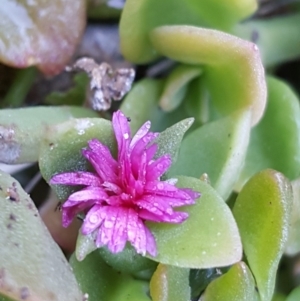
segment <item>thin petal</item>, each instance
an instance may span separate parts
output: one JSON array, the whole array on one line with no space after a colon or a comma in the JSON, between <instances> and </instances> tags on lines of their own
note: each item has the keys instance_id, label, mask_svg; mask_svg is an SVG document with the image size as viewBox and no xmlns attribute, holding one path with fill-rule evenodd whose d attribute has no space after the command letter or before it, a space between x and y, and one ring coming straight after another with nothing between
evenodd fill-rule
<instances>
[{"instance_id":1,"label":"thin petal","mask_svg":"<svg viewBox=\"0 0 300 301\"><path fill-rule=\"evenodd\" d=\"M151 145L146 149L147 157L147 161L150 162L151 162L151 161L153 158L156 152L157 152L158 147L159 146L155 143Z\"/></svg>"},{"instance_id":2,"label":"thin petal","mask_svg":"<svg viewBox=\"0 0 300 301\"><path fill-rule=\"evenodd\" d=\"M171 157L169 155L165 155L159 158L155 161L148 165L147 170L147 181L151 181L156 180L159 178L168 170L172 163Z\"/></svg>"},{"instance_id":3,"label":"thin petal","mask_svg":"<svg viewBox=\"0 0 300 301\"><path fill-rule=\"evenodd\" d=\"M98 205L94 205L89 211L86 216L83 223L82 228L81 227L82 234L87 235L94 231L97 228L99 228L105 217L106 209L104 206Z\"/></svg>"},{"instance_id":4,"label":"thin petal","mask_svg":"<svg viewBox=\"0 0 300 301\"><path fill-rule=\"evenodd\" d=\"M158 254L157 253L156 243L155 239L153 235L147 227L146 226L144 227L146 238L146 249L149 254L154 257Z\"/></svg>"},{"instance_id":5,"label":"thin petal","mask_svg":"<svg viewBox=\"0 0 300 301\"><path fill-rule=\"evenodd\" d=\"M98 176L90 172L87 172L79 171L77 172L71 172L58 174L53 176L50 181L50 184L54 185L58 184L69 185L75 185L96 186L100 186L101 182L101 181Z\"/></svg>"},{"instance_id":6,"label":"thin petal","mask_svg":"<svg viewBox=\"0 0 300 301\"><path fill-rule=\"evenodd\" d=\"M112 192L116 194L121 194L122 192L122 190L117 184L106 181L102 184L102 187L104 187L106 191Z\"/></svg>"},{"instance_id":7,"label":"thin petal","mask_svg":"<svg viewBox=\"0 0 300 301\"><path fill-rule=\"evenodd\" d=\"M181 223L187 219L189 215L189 214L185 212L175 211L174 212L172 215L165 214L160 216L158 216L151 212L146 209L141 209L139 212L139 216L144 220L152 221L155 222L159 222L172 223L176 224L177 223Z\"/></svg>"},{"instance_id":8,"label":"thin petal","mask_svg":"<svg viewBox=\"0 0 300 301\"><path fill-rule=\"evenodd\" d=\"M108 197L108 196L104 189L100 187L95 187L91 186L87 188L74 193L69 196L68 201L73 202L83 202L88 200L101 201L105 201Z\"/></svg>"},{"instance_id":9,"label":"thin petal","mask_svg":"<svg viewBox=\"0 0 300 301\"><path fill-rule=\"evenodd\" d=\"M93 200L84 202L79 202L73 203L75 202L68 203L68 199L62 206L62 224L64 227L68 227L71 223L74 218L80 213L93 206L94 202Z\"/></svg>"},{"instance_id":10,"label":"thin petal","mask_svg":"<svg viewBox=\"0 0 300 301\"><path fill-rule=\"evenodd\" d=\"M132 149L138 141L144 137L148 132L151 126L151 122L149 121L148 121L144 123L136 133L132 139L130 145L130 149Z\"/></svg>"},{"instance_id":11,"label":"thin petal","mask_svg":"<svg viewBox=\"0 0 300 301\"><path fill-rule=\"evenodd\" d=\"M128 213L127 232L127 236L128 240L136 250L138 254L139 253L145 255L146 251L146 236L143 223L141 221L138 217L137 213L133 210L129 208Z\"/></svg>"},{"instance_id":12,"label":"thin petal","mask_svg":"<svg viewBox=\"0 0 300 301\"><path fill-rule=\"evenodd\" d=\"M98 154L90 150L83 149L82 152L83 156L92 164L95 170L103 182L104 181L117 182L117 175L116 173L117 169L113 168L111 168L111 164L108 161L104 154Z\"/></svg>"},{"instance_id":13,"label":"thin petal","mask_svg":"<svg viewBox=\"0 0 300 301\"><path fill-rule=\"evenodd\" d=\"M122 251L124 248L126 244L127 240L127 221L128 209L118 208L118 213L116 221L113 232L112 238L110 242L108 243L108 247L113 253L117 253Z\"/></svg>"},{"instance_id":14,"label":"thin petal","mask_svg":"<svg viewBox=\"0 0 300 301\"><path fill-rule=\"evenodd\" d=\"M105 215L106 215L104 220L101 226L101 233L102 233L101 237L101 241L103 245L107 245L112 239L112 237L114 230L115 225L118 214L118 210L116 209L119 207L114 208L114 207L107 206L106 209Z\"/></svg>"}]
</instances>

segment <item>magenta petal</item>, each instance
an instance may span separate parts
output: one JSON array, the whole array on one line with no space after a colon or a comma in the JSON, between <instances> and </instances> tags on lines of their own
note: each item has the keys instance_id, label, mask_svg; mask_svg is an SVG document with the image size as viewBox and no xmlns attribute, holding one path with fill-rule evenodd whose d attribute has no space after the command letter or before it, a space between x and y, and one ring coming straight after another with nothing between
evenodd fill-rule
<instances>
[{"instance_id":1,"label":"magenta petal","mask_svg":"<svg viewBox=\"0 0 300 301\"><path fill-rule=\"evenodd\" d=\"M158 146L158 145L154 143L155 144L150 145L146 150L147 156L147 161L150 162L153 158L156 152L157 152Z\"/></svg>"},{"instance_id":2,"label":"magenta petal","mask_svg":"<svg viewBox=\"0 0 300 301\"><path fill-rule=\"evenodd\" d=\"M103 245L107 245L112 239L113 234L116 221L118 214L118 207L107 206L106 209L106 215L104 220L101 226L101 230L102 234L101 237L101 241Z\"/></svg>"},{"instance_id":3,"label":"magenta petal","mask_svg":"<svg viewBox=\"0 0 300 301\"><path fill-rule=\"evenodd\" d=\"M128 209L124 209L120 207L118 210L118 214L114 228L114 229L111 241L108 243L108 247L113 253L117 253L122 251L124 248L126 244L127 240L127 221Z\"/></svg>"},{"instance_id":4,"label":"magenta petal","mask_svg":"<svg viewBox=\"0 0 300 301\"><path fill-rule=\"evenodd\" d=\"M154 257L158 254L157 253L156 243L155 239L153 235L147 227L146 226L144 227L146 238L146 249L149 254Z\"/></svg>"},{"instance_id":5,"label":"magenta petal","mask_svg":"<svg viewBox=\"0 0 300 301\"><path fill-rule=\"evenodd\" d=\"M107 199L109 197L108 196L104 189L100 187L95 187L91 186L87 188L74 193L69 196L68 201L75 202L83 202L88 200L103 201Z\"/></svg>"},{"instance_id":6,"label":"magenta petal","mask_svg":"<svg viewBox=\"0 0 300 301\"><path fill-rule=\"evenodd\" d=\"M98 205L94 205L89 211L86 216L83 223L82 228L81 227L82 234L87 235L94 231L94 230L100 226L104 219L106 215L106 207L105 207Z\"/></svg>"},{"instance_id":7,"label":"magenta petal","mask_svg":"<svg viewBox=\"0 0 300 301\"><path fill-rule=\"evenodd\" d=\"M85 172L79 171L77 172L71 172L58 174L53 176L50 181L50 184L54 185L58 184L69 185L76 185L95 186L99 186L101 183L100 179L94 174L89 172Z\"/></svg>"},{"instance_id":8,"label":"magenta petal","mask_svg":"<svg viewBox=\"0 0 300 301\"><path fill-rule=\"evenodd\" d=\"M147 168L147 181L151 181L156 180L159 178L168 170L172 163L171 157L169 155L165 155L152 162Z\"/></svg>"},{"instance_id":9,"label":"magenta petal","mask_svg":"<svg viewBox=\"0 0 300 301\"><path fill-rule=\"evenodd\" d=\"M136 133L132 139L130 145L130 149L132 149L138 141L144 137L148 132L151 126L151 122L149 121L148 121L144 123Z\"/></svg>"}]
</instances>

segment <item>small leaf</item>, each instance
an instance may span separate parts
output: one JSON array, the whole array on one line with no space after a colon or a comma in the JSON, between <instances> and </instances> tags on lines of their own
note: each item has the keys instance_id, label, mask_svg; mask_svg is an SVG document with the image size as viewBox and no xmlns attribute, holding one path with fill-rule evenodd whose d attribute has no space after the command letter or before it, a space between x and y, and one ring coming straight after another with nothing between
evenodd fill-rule
<instances>
[{"instance_id":1,"label":"small leaf","mask_svg":"<svg viewBox=\"0 0 300 301\"><path fill-rule=\"evenodd\" d=\"M40 171L47 182L55 174L64 172L79 171L85 171L89 169L89 165L86 159L82 156L81 152L82 148L87 147L87 142L91 139L96 138L109 147L113 154L116 154L116 144L115 137L112 130L111 122L107 120L99 118L84 118L80 119L73 119L66 122L49 127L47 135L44 140L41 149L39 161ZM70 193L75 191L74 185L73 187L62 185L54 185L53 188L60 200L64 200L68 197Z\"/></svg>"},{"instance_id":2,"label":"small leaf","mask_svg":"<svg viewBox=\"0 0 300 301\"><path fill-rule=\"evenodd\" d=\"M250 270L244 262L239 262L232 266L227 273L221 276L210 283L204 293L201 297L199 301L258 301L259 299L258 295L255 289L255 282L252 275Z\"/></svg>"},{"instance_id":3,"label":"small leaf","mask_svg":"<svg viewBox=\"0 0 300 301\"><path fill-rule=\"evenodd\" d=\"M185 301L190 300L189 273L189 269L175 267L169 265L159 264L156 270L151 279L150 284L150 294L153 301Z\"/></svg>"},{"instance_id":4,"label":"small leaf","mask_svg":"<svg viewBox=\"0 0 300 301\"><path fill-rule=\"evenodd\" d=\"M158 145L158 150L155 156L157 158L163 155L168 154L171 156L173 165L176 162L179 149L180 148L183 137L186 132L191 126L194 120L194 118L189 118L179 122L162 132L160 134L156 141Z\"/></svg>"},{"instance_id":5,"label":"small leaf","mask_svg":"<svg viewBox=\"0 0 300 301\"><path fill-rule=\"evenodd\" d=\"M257 45L220 31L210 29L200 28L192 26L183 25L181 26L162 26L154 29L151 33L151 40L156 50L160 53L170 58L186 64L203 65L203 79L205 82L216 110L223 115L227 115L239 109L247 110L252 109L252 125L257 124L263 114L266 103L266 88L264 70Z\"/></svg>"},{"instance_id":6,"label":"small leaf","mask_svg":"<svg viewBox=\"0 0 300 301\"><path fill-rule=\"evenodd\" d=\"M113 269L105 263L98 252L94 252L81 261L77 261L74 255L71 257L70 262L78 282L83 292L89 295L88 301L150 301L150 299L147 295L148 289L148 283L143 281L133 279L131 276L120 272Z\"/></svg>"},{"instance_id":7,"label":"small leaf","mask_svg":"<svg viewBox=\"0 0 300 301\"><path fill-rule=\"evenodd\" d=\"M40 218L37 210L34 204L30 198L23 190L18 182L8 175L0 171L0 200L1 204L0 217L0 226L1 230L0 241L1 246L0 251L0 277L1 281L0 290L0 299L9 297L12 300L32 300L55 301L67 301L72 300L82 301L82 295L77 284L74 276L63 254L60 249L54 241Z\"/></svg>"},{"instance_id":8,"label":"small leaf","mask_svg":"<svg viewBox=\"0 0 300 301\"><path fill-rule=\"evenodd\" d=\"M239 180L236 186L239 190L247 180L256 173L267 168L272 168L281 172L286 175L289 179L296 179L300 174L300 111L299 100L290 87L280 80L268 76L268 101L266 111L261 121L251 132L251 136L245 164Z\"/></svg>"},{"instance_id":9,"label":"small leaf","mask_svg":"<svg viewBox=\"0 0 300 301\"><path fill-rule=\"evenodd\" d=\"M250 129L250 112L241 112L239 111L227 117L208 123L192 132L183 140L177 162L171 168L167 175L170 177L180 174L199 178L202 174L206 173L209 177L211 184L218 192L222 197L227 198L232 190L242 168L246 154L249 139Z\"/></svg>"},{"instance_id":10,"label":"small leaf","mask_svg":"<svg viewBox=\"0 0 300 301\"><path fill-rule=\"evenodd\" d=\"M201 197L197 200L195 205L183 207L179 209L189 213L189 218L181 224L147 223L149 228L156 238L158 254L155 258L150 258L160 263L189 268L207 268L225 266L238 262L241 258L242 254L242 248L238 230L234 219L229 208L212 187L205 183L195 178L179 176L177 185L180 187L190 188L201 193Z\"/></svg>"},{"instance_id":11,"label":"small leaf","mask_svg":"<svg viewBox=\"0 0 300 301\"><path fill-rule=\"evenodd\" d=\"M11 164L34 162L38 160L41 144L48 133L49 126L66 121L75 117L95 117L98 115L91 110L79 107L38 107L14 109L4 109L0 111L0 162Z\"/></svg>"},{"instance_id":12,"label":"small leaf","mask_svg":"<svg viewBox=\"0 0 300 301\"><path fill-rule=\"evenodd\" d=\"M279 262L283 253L288 236L288 229L291 217L292 196L290 184L282 174L272 170L265 170L252 177L244 187L238 196L233 209L233 212L239 228L246 257L257 284L258 290L262 300L267 301L271 300L274 291L276 274Z\"/></svg>"},{"instance_id":13,"label":"small leaf","mask_svg":"<svg viewBox=\"0 0 300 301\"><path fill-rule=\"evenodd\" d=\"M192 66L184 65L180 65L174 69L167 78L164 87L159 103L160 107L167 112L171 111L178 107L181 103L187 91L187 84L193 79L199 76L202 72L200 68Z\"/></svg>"},{"instance_id":14,"label":"small leaf","mask_svg":"<svg viewBox=\"0 0 300 301\"><path fill-rule=\"evenodd\" d=\"M85 25L85 1L77 0L54 0L50 2L42 0L37 0L33 3L28 0L16 1L18 0L3 0L0 9L0 26L1 30L0 39L0 58L1 62L15 67L22 68L35 65L46 74L52 75L60 72L71 57L80 38Z\"/></svg>"}]
</instances>

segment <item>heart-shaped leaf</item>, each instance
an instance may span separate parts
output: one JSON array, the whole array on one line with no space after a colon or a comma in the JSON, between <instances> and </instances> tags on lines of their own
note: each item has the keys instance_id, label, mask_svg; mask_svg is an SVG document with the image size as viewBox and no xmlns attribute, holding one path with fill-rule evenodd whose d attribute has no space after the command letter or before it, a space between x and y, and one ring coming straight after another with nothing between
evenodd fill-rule
<instances>
[{"instance_id":1,"label":"heart-shaped leaf","mask_svg":"<svg viewBox=\"0 0 300 301\"><path fill-rule=\"evenodd\" d=\"M195 268L205 268L225 266L238 262L241 258L242 254L242 248L238 230L234 219L229 208L212 187L205 183L195 178L179 176L177 186L188 188L201 192L201 198L197 200L195 205L183 207L179 209L189 213L189 218L181 224L147 223L151 231L154 235L156 239L158 254L153 260L161 263L180 267Z\"/></svg>"},{"instance_id":2,"label":"heart-shaped leaf","mask_svg":"<svg viewBox=\"0 0 300 301\"><path fill-rule=\"evenodd\" d=\"M283 253L288 236L288 229L291 218L292 197L291 186L287 179L281 174L272 170L265 170L252 177L244 187L238 196L233 209L233 212L239 228L246 257L257 284L258 290L262 300L267 301L271 300L274 291L276 274L279 262Z\"/></svg>"},{"instance_id":3,"label":"heart-shaped leaf","mask_svg":"<svg viewBox=\"0 0 300 301\"><path fill-rule=\"evenodd\" d=\"M35 65L46 74L55 74L61 71L66 63L72 55L84 29L85 23L85 2L80 0L55 0L51 1L39 0L34 1L26 0L19 1L15 0L2 0L0 11L0 28L2 29L0 35L0 60L4 63L16 67L22 68Z\"/></svg>"},{"instance_id":4,"label":"heart-shaped leaf","mask_svg":"<svg viewBox=\"0 0 300 301\"><path fill-rule=\"evenodd\" d=\"M250 132L251 113L249 112L237 112L227 117L208 123L192 132L183 140L177 162L173 165L168 173L169 177L180 174L199 178L204 173L208 174L212 186L219 192L222 197L227 198L232 190L242 168L246 154Z\"/></svg>"},{"instance_id":5,"label":"heart-shaped leaf","mask_svg":"<svg viewBox=\"0 0 300 301\"><path fill-rule=\"evenodd\" d=\"M163 55L183 63L199 65L204 65L203 81L204 79L214 105L218 112L225 115L229 114L239 109L247 110L252 109L252 125L257 124L263 114L266 102L266 87L263 66L261 62L259 51L256 45L231 35L215 30L200 28L192 26L181 26L164 26L154 29L151 33L151 40L156 50Z\"/></svg>"},{"instance_id":6,"label":"heart-shaped leaf","mask_svg":"<svg viewBox=\"0 0 300 301\"><path fill-rule=\"evenodd\" d=\"M150 284L150 294L153 301L183 301L190 300L189 274L189 269L181 268L169 265L159 264L151 279Z\"/></svg>"},{"instance_id":7,"label":"heart-shaped leaf","mask_svg":"<svg viewBox=\"0 0 300 301\"><path fill-rule=\"evenodd\" d=\"M41 220L34 204L30 198L23 190L19 183L14 179L8 175L0 171L0 200L1 204L0 217L0 226L1 230L0 241L1 246L0 251L0 300L32 300L55 301L67 301L71 300L82 301L82 295L77 284L74 276L61 250L53 240L50 234Z\"/></svg>"},{"instance_id":8,"label":"heart-shaped leaf","mask_svg":"<svg viewBox=\"0 0 300 301\"><path fill-rule=\"evenodd\" d=\"M250 270L244 262L239 262L232 266L227 273L221 276L210 283L201 297L199 301L258 301L259 299L257 291L255 289L255 282L252 275Z\"/></svg>"}]
</instances>

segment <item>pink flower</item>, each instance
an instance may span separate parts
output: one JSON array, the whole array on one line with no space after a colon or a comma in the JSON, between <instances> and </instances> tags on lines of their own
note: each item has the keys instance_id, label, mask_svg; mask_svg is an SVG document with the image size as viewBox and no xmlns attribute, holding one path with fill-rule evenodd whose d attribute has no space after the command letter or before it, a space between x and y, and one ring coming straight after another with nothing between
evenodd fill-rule
<instances>
[{"instance_id":1,"label":"pink flower","mask_svg":"<svg viewBox=\"0 0 300 301\"><path fill-rule=\"evenodd\" d=\"M82 212L86 213L81 230L85 236L97 230L95 242L97 247L107 246L110 251L114 253L122 251L128 240L137 251L144 255L148 252L152 257L157 255L155 238L145 224L145 221L173 223L180 223L187 219L188 213L173 210L173 208L193 204L201 194L190 189L179 189L174 184L174 180L160 181L160 177L167 171L171 164L171 159L169 155L165 155L155 160L153 159L158 147L154 142L159 134L150 132L150 121L146 122L131 139L128 121L121 111L117 111L113 116L112 122L118 146L118 157L116 161L112 156L109 148L96 139L92 139L88 143L89 149L82 149L82 154L94 167L95 172L71 172L59 174L52 177L50 184L81 185L85 188L70 195L62 207L63 213L63 226L67 227L78 213Z\"/></svg>"}]
</instances>

